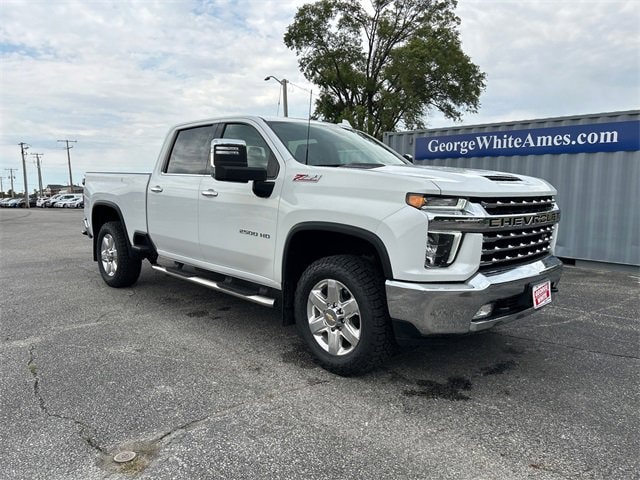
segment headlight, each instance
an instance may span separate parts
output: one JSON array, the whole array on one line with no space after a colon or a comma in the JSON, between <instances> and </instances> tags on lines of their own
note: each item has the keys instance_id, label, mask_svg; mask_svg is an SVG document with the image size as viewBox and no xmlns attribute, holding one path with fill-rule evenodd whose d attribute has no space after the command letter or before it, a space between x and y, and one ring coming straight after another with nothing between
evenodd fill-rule
<instances>
[{"instance_id":1,"label":"headlight","mask_svg":"<svg viewBox=\"0 0 640 480\"><path fill-rule=\"evenodd\" d=\"M467 200L462 198L434 196L414 193L408 193L406 196L406 203L411 206L417 209L435 211L459 211L464 210L467 204Z\"/></svg>"},{"instance_id":2,"label":"headlight","mask_svg":"<svg viewBox=\"0 0 640 480\"><path fill-rule=\"evenodd\" d=\"M428 232L427 237L427 244L425 258L425 268L431 268L445 267L454 262L456 256L462 235L460 232Z\"/></svg>"}]
</instances>

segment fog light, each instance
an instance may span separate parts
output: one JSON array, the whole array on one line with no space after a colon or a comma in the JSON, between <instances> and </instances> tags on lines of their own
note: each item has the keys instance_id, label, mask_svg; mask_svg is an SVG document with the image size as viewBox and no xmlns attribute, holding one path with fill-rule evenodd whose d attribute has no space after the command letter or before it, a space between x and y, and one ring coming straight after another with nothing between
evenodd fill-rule
<instances>
[{"instance_id":1,"label":"fog light","mask_svg":"<svg viewBox=\"0 0 640 480\"><path fill-rule=\"evenodd\" d=\"M425 268L444 267L452 263L455 258L460 242L461 236L460 232L443 233L439 232L428 232L427 239L427 244L425 258Z\"/></svg>"},{"instance_id":2,"label":"fog light","mask_svg":"<svg viewBox=\"0 0 640 480\"><path fill-rule=\"evenodd\" d=\"M477 311L472 320L476 320L485 318L489 317L492 313L493 312L494 304L492 303L488 303L486 304L481 306L479 310Z\"/></svg>"}]
</instances>

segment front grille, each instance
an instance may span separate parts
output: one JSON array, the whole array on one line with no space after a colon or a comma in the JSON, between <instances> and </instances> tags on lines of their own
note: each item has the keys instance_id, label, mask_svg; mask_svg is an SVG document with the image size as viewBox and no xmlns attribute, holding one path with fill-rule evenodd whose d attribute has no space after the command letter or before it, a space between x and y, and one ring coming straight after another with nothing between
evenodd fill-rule
<instances>
[{"instance_id":1,"label":"front grille","mask_svg":"<svg viewBox=\"0 0 640 480\"><path fill-rule=\"evenodd\" d=\"M473 203L478 203L491 215L497 215L518 214L543 212L552 210L554 205L554 198L551 196L540 196L538 197L519 197L470 199Z\"/></svg>"},{"instance_id":2,"label":"front grille","mask_svg":"<svg viewBox=\"0 0 640 480\"><path fill-rule=\"evenodd\" d=\"M534 261L545 256L550 253L554 226L546 226L544 227L530 227L507 230L502 230L495 232L484 232L483 237L483 244L480 269L500 268Z\"/></svg>"},{"instance_id":3,"label":"front grille","mask_svg":"<svg viewBox=\"0 0 640 480\"><path fill-rule=\"evenodd\" d=\"M556 225L560 219L560 212L552 195L545 196L517 197L473 197L467 199L470 203L462 215L434 214L429 223L429 232L436 234L445 234L452 235L457 232L463 235L482 233L482 249L479 270L484 271L495 271L533 262L548 256L552 253ZM453 248L448 257L453 259L457 253ZM460 244L464 246L464 237Z\"/></svg>"}]
</instances>

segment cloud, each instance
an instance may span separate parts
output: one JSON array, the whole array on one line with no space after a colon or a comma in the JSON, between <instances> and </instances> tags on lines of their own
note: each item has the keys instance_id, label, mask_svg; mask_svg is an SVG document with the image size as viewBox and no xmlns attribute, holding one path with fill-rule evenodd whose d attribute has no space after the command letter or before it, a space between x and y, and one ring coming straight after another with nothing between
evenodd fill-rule
<instances>
[{"instance_id":1,"label":"cloud","mask_svg":"<svg viewBox=\"0 0 640 480\"><path fill-rule=\"evenodd\" d=\"M297 70L295 56L283 46L282 37L285 27L292 19L296 6L294 2L243 2L71 3L11 3L3 7L0 31L0 53L2 57L2 110L0 164L3 168L21 168L19 141L26 141L37 151L44 150L43 165L45 183L67 183L66 153L55 140L66 138L79 140L71 154L75 180L88 170L149 170L154 163L165 133L171 125L187 120L231 113L275 114L280 86L276 83L265 83L264 76L272 74L306 85ZM300 105L292 104L292 113L306 117L306 98ZM28 164L30 190L36 185L37 172Z\"/></svg>"},{"instance_id":2,"label":"cloud","mask_svg":"<svg viewBox=\"0 0 640 480\"><path fill-rule=\"evenodd\" d=\"M86 170L147 171L152 169L165 134L171 125L188 120L232 113L271 115L281 112L279 83L263 79L268 75L285 78L305 89L312 88L298 71L296 56L283 45L283 34L303 0L211 0L207 1L82 2L6 1L0 5L0 107L0 176L7 176L6 168L22 168L18 143L22 141L32 144L31 152L42 152L44 183L67 183L67 156L58 139L68 138L79 141L71 152L74 179L80 180ZM465 117L465 124L639 108L639 60L640 42L637 29L640 15L633 2L519 2L462 0L459 5L463 48L489 76L480 114ZM292 86L288 89L290 116L307 117L309 92ZM30 156L27 168L30 191L37 185L37 173ZM451 125L449 121L433 115L432 125ZM22 189L21 170L15 187Z\"/></svg>"},{"instance_id":3,"label":"cloud","mask_svg":"<svg viewBox=\"0 0 640 480\"><path fill-rule=\"evenodd\" d=\"M528 119L634 109L640 108L640 36L637 29L640 24L640 12L635 1L526 1L520 2L467 0L459 3L458 13L462 20L461 33L464 49L487 74L487 90L481 99L482 107L479 114L466 116L464 123L469 124ZM452 123L440 116L433 119L432 124L447 125Z\"/></svg>"}]
</instances>

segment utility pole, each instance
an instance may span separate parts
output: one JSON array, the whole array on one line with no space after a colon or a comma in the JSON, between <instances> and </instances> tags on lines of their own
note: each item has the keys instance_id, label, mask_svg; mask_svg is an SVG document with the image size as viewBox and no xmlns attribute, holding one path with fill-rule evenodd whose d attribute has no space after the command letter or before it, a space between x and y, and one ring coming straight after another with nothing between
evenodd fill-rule
<instances>
[{"instance_id":1,"label":"utility pole","mask_svg":"<svg viewBox=\"0 0 640 480\"><path fill-rule=\"evenodd\" d=\"M29 155L32 155L36 157L36 162L38 174L39 188L39 196L42 197L43 195L43 185L42 181L41 168L40 157L44 155L43 153L32 153Z\"/></svg>"},{"instance_id":2,"label":"utility pole","mask_svg":"<svg viewBox=\"0 0 640 480\"><path fill-rule=\"evenodd\" d=\"M25 158L25 152L30 146L24 142L20 142L19 144L21 148L21 153L23 168L24 188L25 208L30 208L29 201L29 195L27 181L26 163Z\"/></svg>"},{"instance_id":3,"label":"utility pole","mask_svg":"<svg viewBox=\"0 0 640 480\"><path fill-rule=\"evenodd\" d=\"M2 181L4 177L0 176L0 192L2 193L2 197L4 200L4 190Z\"/></svg>"},{"instance_id":4,"label":"utility pole","mask_svg":"<svg viewBox=\"0 0 640 480\"><path fill-rule=\"evenodd\" d=\"M14 181L15 177L13 174L13 171L15 171L19 169L10 168L6 168L4 169L10 172L9 178L11 183L11 197L14 198L14 195L15 193L13 179Z\"/></svg>"},{"instance_id":5,"label":"utility pole","mask_svg":"<svg viewBox=\"0 0 640 480\"><path fill-rule=\"evenodd\" d=\"M59 142L65 142L66 144L67 155L68 159L69 177L69 192L67 193L74 193L74 189L72 177L72 173L70 155L69 150L74 147L69 145L69 143L77 143L77 141L75 140L71 140L65 139L63 140L56 140Z\"/></svg>"}]
</instances>

